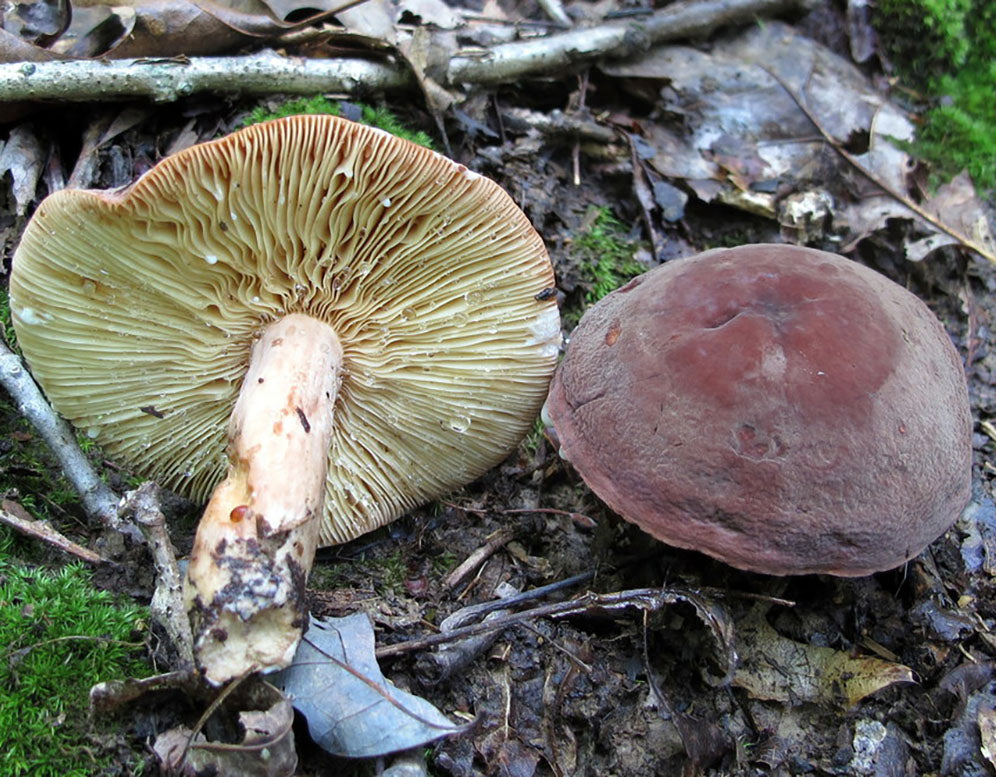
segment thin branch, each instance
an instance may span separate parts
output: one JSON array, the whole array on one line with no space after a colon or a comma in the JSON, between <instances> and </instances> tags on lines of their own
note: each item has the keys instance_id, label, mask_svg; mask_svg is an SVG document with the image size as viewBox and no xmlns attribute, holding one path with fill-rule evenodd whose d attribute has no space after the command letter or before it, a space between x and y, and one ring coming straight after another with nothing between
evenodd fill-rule
<instances>
[{"instance_id":1,"label":"thin branch","mask_svg":"<svg viewBox=\"0 0 996 777\"><path fill-rule=\"evenodd\" d=\"M457 587L479 566L492 555L511 541L515 536L515 532L505 529L496 532L487 540L485 544L474 551L460 564L449 573L442 583L444 590L450 591Z\"/></svg>"},{"instance_id":2,"label":"thin branch","mask_svg":"<svg viewBox=\"0 0 996 777\"><path fill-rule=\"evenodd\" d=\"M150 607L152 616L166 632L179 659L177 669L185 670L194 667L193 638L183 594L183 578L178 565L175 552L166 529L166 521L159 507L158 488L154 483L146 482L139 489L126 493L122 506L122 514L132 516L143 533L150 551L156 571L155 588Z\"/></svg>"},{"instance_id":3,"label":"thin branch","mask_svg":"<svg viewBox=\"0 0 996 777\"><path fill-rule=\"evenodd\" d=\"M392 65L361 59L308 59L285 57L267 51L256 55L247 56L162 59L82 60L0 64L0 101L51 100L78 102L142 98L160 102L171 102L195 93L210 92L257 96L281 93L312 95L316 93L339 92L351 93L367 89L387 91L401 89L414 84L414 80L406 70Z\"/></svg>"},{"instance_id":4,"label":"thin branch","mask_svg":"<svg viewBox=\"0 0 996 777\"><path fill-rule=\"evenodd\" d=\"M603 57L621 58L634 56L658 43L705 35L722 26L752 22L758 17L803 10L811 6L810 0L685 0L670 5L642 19L613 22L563 33L494 46L479 57L457 56L450 60L447 72L449 84L495 84L512 82L527 77L557 72Z\"/></svg>"},{"instance_id":5,"label":"thin branch","mask_svg":"<svg viewBox=\"0 0 996 777\"><path fill-rule=\"evenodd\" d=\"M56 457L66 477L80 496L86 512L104 525L117 531L138 534L134 526L128 527L118 518L117 507L118 498L109 487L100 480L89 461L79 448L71 428L50 406L19 357L0 340L0 384L7 390L22 415L30 421Z\"/></svg>"},{"instance_id":6,"label":"thin branch","mask_svg":"<svg viewBox=\"0 0 996 777\"><path fill-rule=\"evenodd\" d=\"M253 56L27 62L0 64L0 102L31 100L85 101L138 98L167 102L201 92L259 96L278 93L307 94L369 90L388 91L415 87L415 76L401 64L360 59L306 59L280 56L269 50ZM600 57L633 57L656 43L704 35L722 26L753 22L757 17L807 9L813 0L684 0L638 20L613 21L592 27L494 46L475 55L461 54L444 63L438 77L444 87L455 88L461 85L497 85L585 66Z\"/></svg>"},{"instance_id":7,"label":"thin branch","mask_svg":"<svg viewBox=\"0 0 996 777\"><path fill-rule=\"evenodd\" d=\"M687 600L691 594L671 589L647 588L605 594L587 593L571 600L544 605L531 609L445 632L381 647L376 650L376 658L382 659L489 632L540 617L558 618L579 614L591 609L599 609L611 611L633 607L655 611L668 604Z\"/></svg>"},{"instance_id":8,"label":"thin branch","mask_svg":"<svg viewBox=\"0 0 996 777\"><path fill-rule=\"evenodd\" d=\"M882 180L866 167L853 155L844 148L841 142L828 131L791 86L769 68L761 66L786 92L814 126L826 142L844 159L862 175L936 229L952 238L965 248L969 249L990 262L996 264L996 254L949 225L888 183Z\"/></svg>"},{"instance_id":9,"label":"thin branch","mask_svg":"<svg viewBox=\"0 0 996 777\"><path fill-rule=\"evenodd\" d=\"M34 519L18 504L4 499L0 504L0 522L7 525L25 535L41 541L65 553L72 555L93 566L113 563L94 551L78 544L69 539L52 527L48 522Z\"/></svg>"}]
</instances>

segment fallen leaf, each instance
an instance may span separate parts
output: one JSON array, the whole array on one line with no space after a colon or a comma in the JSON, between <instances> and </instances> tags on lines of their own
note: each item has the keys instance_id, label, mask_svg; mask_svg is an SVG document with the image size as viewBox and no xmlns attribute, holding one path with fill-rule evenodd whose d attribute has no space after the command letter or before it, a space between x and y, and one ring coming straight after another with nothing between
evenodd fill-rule
<instances>
[{"instance_id":1,"label":"fallen leaf","mask_svg":"<svg viewBox=\"0 0 996 777\"><path fill-rule=\"evenodd\" d=\"M42 174L46 158L46 154L35 130L31 125L22 124L11 130L6 143L0 151L0 180L6 173L10 173L12 180L12 191L17 215L23 216L35 198L38 182Z\"/></svg>"},{"instance_id":2,"label":"fallen leaf","mask_svg":"<svg viewBox=\"0 0 996 777\"><path fill-rule=\"evenodd\" d=\"M392 43L396 41L396 32L395 28L396 12L392 4L386 0L366 0L361 3L336 14L336 18L349 31Z\"/></svg>"},{"instance_id":3,"label":"fallen leaf","mask_svg":"<svg viewBox=\"0 0 996 777\"><path fill-rule=\"evenodd\" d=\"M792 703L815 702L834 704L846 709L854 706L864 697L895 683L914 682L912 670L904 665L869 657L853 657L847 653L830 648L805 644L781 636L766 620L764 607L757 607L737 627L740 661L733 683L758 699Z\"/></svg>"},{"instance_id":4,"label":"fallen leaf","mask_svg":"<svg viewBox=\"0 0 996 777\"><path fill-rule=\"evenodd\" d=\"M181 777L197 777L208 774L218 777L289 777L296 773L297 759L293 730L293 707L274 687L263 684L273 702L267 709L241 711L237 717L244 736L240 744L210 742L200 733L194 736L192 730L184 726L172 729L157 737L153 748L167 773Z\"/></svg>"},{"instance_id":5,"label":"fallen leaf","mask_svg":"<svg viewBox=\"0 0 996 777\"><path fill-rule=\"evenodd\" d=\"M413 748L465 729L453 723L427 701L395 687L385 679L376 662L373 625L365 613L357 613L341 618L323 619L314 617L300 644L292 665L275 676L275 683L287 693L296 709L305 717L312 739L329 753L346 757L374 757Z\"/></svg>"},{"instance_id":6,"label":"fallen leaf","mask_svg":"<svg viewBox=\"0 0 996 777\"><path fill-rule=\"evenodd\" d=\"M963 172L941 187L923 203L923 209L965 236L992 252L996 249L990 229L984 207L978 197L967 171ZM947 234L936 233L905 245L906 257L912 261L920 261L933 251L945 245L958 244L957 240Z\"/></svg>"},{"instance_id":7,"label":"fallen leaf","mask_svg":"<svg viewBox=\"0 0 996 777\"><path fill-rule=\"evenodd\" d=\"M996 768L996 710L990 707L980 707L977 718L978 722L981 744L980 750L983 756L989 763L992 767Z\"/></svg>"},{"instance_id":8,"label":"fallen leaf","mask_svg":"<svg viewBox=\"0 0 996 777\"><path fill-rule=\"evenodd\" d=\"M402 13L408 13L420 19L423 24L430 24L440 29L454 29L462 25L462 20L450 6L441 0L400 0L397 5L398 9Z\"/></svg>"}]
</instances>

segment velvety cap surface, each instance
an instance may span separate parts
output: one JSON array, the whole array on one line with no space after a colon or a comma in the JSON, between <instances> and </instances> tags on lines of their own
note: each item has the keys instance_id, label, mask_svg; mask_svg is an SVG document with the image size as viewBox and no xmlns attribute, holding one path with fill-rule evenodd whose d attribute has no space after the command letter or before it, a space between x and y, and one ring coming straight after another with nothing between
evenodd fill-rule
<instances>
[{"instance_id":1,"label":"velvety cap surface","mask_svg":"<svg viewBox=\"0 0 996 777\"><path fill-rule=\"evenodd\" d=\"M775 574L821 572L852 576L892 568L914 556L950 526L969 499L972 425L962 364L944 328L917 297L869 268L830 253L788 246L760 245L708 252L656 268L603 299L583 316L553 383L547 409L562 443L561 452L609 507L667 543L704 552L740 568Z\"/></svg>"},{"instance_id":2,"label":"velvety cap surface","mask_svg":"<svg viewBox=\"0 0 996 777\"><path fill-rule=\"evenodd\" d=\"M59 412L126 465L194 498L203 498L224 473L226 426L256 337L264 325L294 311L316 317L332 326L344 348L343 378L329 460L327 513L321 539L343 542L479 475L504 457L532 424L557 359L560 336L556 304L536 297L554 281L543 243L516 205L496 184L435 153L371 128L328 116L303 116L261 124L169 157L124 191L61 191L42 202L14 257L10 289L14 326L30 368Z\"/></svg>"}]
</instances>

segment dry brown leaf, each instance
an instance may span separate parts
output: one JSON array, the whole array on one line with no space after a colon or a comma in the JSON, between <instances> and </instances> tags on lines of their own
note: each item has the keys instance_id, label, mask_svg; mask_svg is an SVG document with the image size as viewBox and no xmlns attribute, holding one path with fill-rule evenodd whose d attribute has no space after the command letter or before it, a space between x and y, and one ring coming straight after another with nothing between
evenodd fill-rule
<instances>
[{"instance_id":1,"label":"dry brown leaf","mask_svg":"<svg viewBox=\"0 0 996 777\"><path fill-rule=\"evenodd\" d=\"M9 172L12 179L12 190L17 215L25 215L30 204L34 201L38 183L43 171L46 158L46 153L33 126L21 125L11 130L7 141L0 151L0 180Z\"/></svg>"},{"instance_id":2,"label":"dry brown leaf","mask_svg":"<svg viewBox=\"0 0 996 777\"><path fill-rule=\"evenodd\" d=\"M964 171L939 189L923 204L923 209L936 217L941 221L992 252L996 249L984 208L977 195L968 173ZM920 261L933 251L942 246L956 244L960 242L948 234L936 233L906 245L905 249L907 258L913 261Z\"/></svg>"},{"instance_id":3,"label":"dry brown leaf","mask_svg":"<svg viewBox=\"0 0 996 777\"><path fill-rule=\"evenodd\" d=\"M255 40L275 37L297 28L328 17L343 3L339 0L75 0L72 21L65 33L41 45L35 45L5 30L0 30L0 61L8 62L69 57L91 57L106 56L115 58L193 56L222 53ZM393 22L384 34L393 34Z\"/></svg>"},{"instance_id":4,"label":"dry brown leaf","mask_svg":"<svg viewBox=\"0 0 996 777\"><path fill-rule=\"evenodd\" d=\"M390 0L364 0L366 1L336 14L336 18L341 22L348 31L391 43L396 42L397 34L395 27L396 17L396 11Z\"/></svg>"},{"instance_id":5,"label":"dry brown leaf","mask_svg":"<svg viewBox=\"0 0 996 777\"><path fill-rule=\"evenodd\" d=\"M264 686L271 696L272 704L267 709L242 711L238 715L239 725L243 732L242 742L238 745L211 743L200 733L195 735L184 725L157 736L154 749L167 773L188 777L204 774L212 774L218 777L289 777L296 773L297 759L293 730L294 710L287 698L270 686Z\"/></svg>"},{"instance_id":6,"label":"dry brown leaf","mask_svg":"<svg viewBox=\"0 0 996 777\"><path fill-rule=\"evenodd\" d=\"M765 608L760 607L753 610L737 627L740 662L733 683L758 699L793 703L808 702L832 703L846 709L852 707L865 697L892 684L903 682L914 682L912 671L909 667L875 658L851 655L831 648L809 645L783 637L766 621Z\"/></svg>"},{"instance_id":7,"label":"dry brown leaf","mask_svg":"<svg viewBox=\"0 0 996 777\"><path fill-rule=\"evenodd\" d=\"M977 719L979 730L981 743L980 750L984 758L996 769L996 710L989 707L981 707L978 712Z\"/></svg>"}]
</instances>

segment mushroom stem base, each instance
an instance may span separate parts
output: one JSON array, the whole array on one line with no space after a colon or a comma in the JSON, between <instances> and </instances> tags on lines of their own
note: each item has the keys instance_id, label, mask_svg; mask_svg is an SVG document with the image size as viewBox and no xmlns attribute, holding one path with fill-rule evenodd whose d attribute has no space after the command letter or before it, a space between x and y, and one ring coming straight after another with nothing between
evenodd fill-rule
<instances>
[{"instance_id":1,"label":"mushroom stem base","mask_svg":"<svg viewBox=\"0 0 996 777\"><path fill-rule=\"evenodd\" d=\"M252 671L272 671L290 664L307 621L305 585L314 557L324 505L329 448L333 425L333 410L341 374L342 348L332 328L304 314L291 314L269 325L253 348L251 362L229 424L229 469L226 479L215 489L198 527L185 586L186 601L193 629L196 660L208 681L217 685Z\"/></svg>"}]
</instances>

